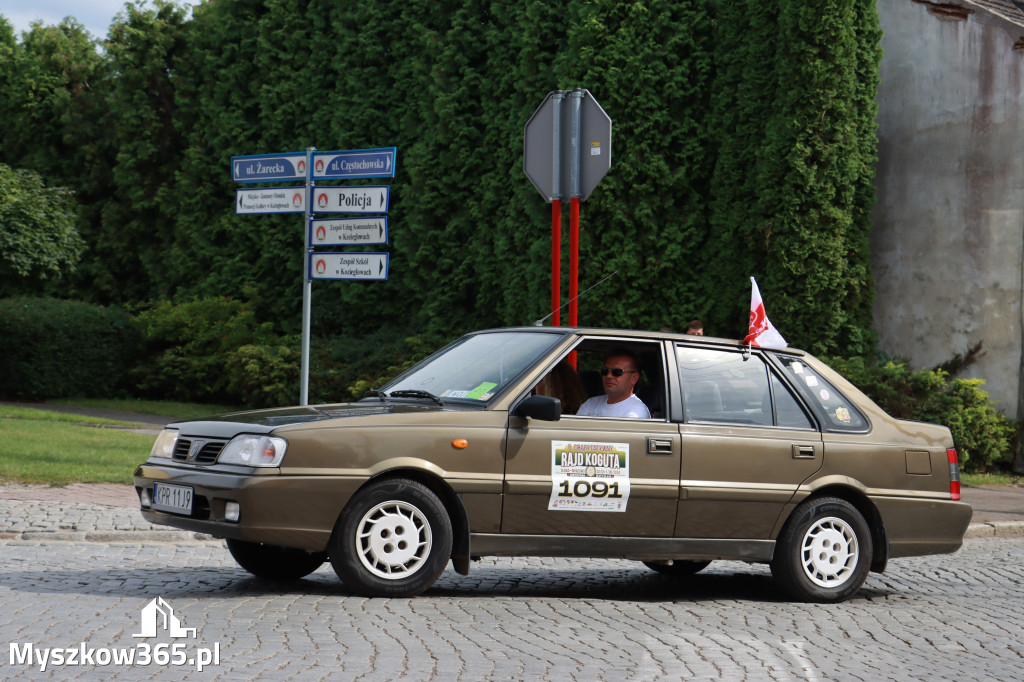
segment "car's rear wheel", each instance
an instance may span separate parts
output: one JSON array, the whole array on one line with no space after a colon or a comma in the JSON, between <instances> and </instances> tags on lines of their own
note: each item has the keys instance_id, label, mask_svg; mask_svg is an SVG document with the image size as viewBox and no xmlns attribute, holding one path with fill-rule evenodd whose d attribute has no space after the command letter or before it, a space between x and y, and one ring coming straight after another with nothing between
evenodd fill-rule
<instances>
[{"instance_id":1,"label":"car's rear wheel","mask_svg":"<svg viewBox=\"0 0 1024 682\"><path fill-rule=\"evenodd\" d=\"M242 568L256 576L273 580L297 580L315 571L327 560L326 553L313 553L298 549L231 539L226 542L231 555Z\"/></svg>"},{"instance_id":2,"label":"car's rear wheel","mask_svg":"<svg viewBox=\"0 0 1024 682\"><path fill-rule=\"evenodd\" d=\"M790 595L802 601L815 602L838 602L849 598L861 587L869 571L873 549L870 531L864 518L854 506L839 498L810 499L797 507L779 536L771 566L773 576Z\"/></svg>"},{"instance_id":3,"label":"car's rear wheel","mask_svg":"<svg viewBox=\"0 0 1024 682\"><path fill-rule=\"evenodd\" d=\"M657 572L665 575L682 577L695 574L707 567L712 562L705 560L698 561L694 560L673 560L670 562L653 562L643 561L644 565Z\"/></svg>"},{"instance_id":4,"label":"car's rear wheel","mask_svg":"<svg viewBox=\"0 0 1024 682\"><path fill-rule=\"evenodd\" d=\"M408 479L389 479L373 483L357 493L349 502L333 535L330 546L330 558L336 573L353 592L366 596L408 597L421 593L436 581L450 558L452 546L452 523L442 502L431 490L419 483Z\"/></svg>"}]
</instances>

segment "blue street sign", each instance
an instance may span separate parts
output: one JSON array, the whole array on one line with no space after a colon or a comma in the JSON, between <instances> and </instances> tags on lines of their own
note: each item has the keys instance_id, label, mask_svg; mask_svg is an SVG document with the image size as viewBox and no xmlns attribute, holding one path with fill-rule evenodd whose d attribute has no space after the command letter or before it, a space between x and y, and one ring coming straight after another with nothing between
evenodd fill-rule
<instances>
[{"instance_id":1,"label":"blue street sign","mask_svg":"<svg viewBox=\"0 0 1024 682\"><path fill-rule=\"evenodd\" d=\"M349 179L394 177L397 149L394 147L373 149L325 152L313 152L313 178L318 179Z\"/></svg>"},{"instance_id":2,"label":"blue street sign","mask_svg":"<svg viewBox=\"0 0 1024 682\"><path fill-rule=\"evenodd\" d=\"M317 213L388 213L390 186L318 186L313 188L311 211Z\"/></svg>"},{"instance_id":3,"label":"blue street sign","mask_svg":"<svg viewBox=\"0 0 1024 682\"><path fill-rule=\"evenodd\" d=\"M309 244L313 246L379 244L388 244L388 219L386 215L369 218L310 219L310 227Z\"/></svg>"},{"instance_id":4,"label":"blue street sign","mask_svg":"<svg viewBox=\"0 0 1024 682\"><path fill-rule=\"evenodd\" d=\"M388 278L389 260L389 253L328 253L318 252L309 254L310 262L309 274L311 279L385 280Z\"/></svg>"},{"instance_id":5,"label":"blue street sign","mask_svg":"<svg viewBox=\"0 0 1024 682\"><path fill-rule=\"evenodd\" d=\"M236 189L235 214L301 213L305 212L306 188L299 186L290 187L260 187L249 189Z\"/></svg>"},{"instance_id":6,"label":"blue street sign","mask_svg":"<svg viewBox=\"0 0 1024 682\"><path fill-rule=\"evenodd\" d=\"M268 154L231 157L232 178L236 182L260 182L298 180L305 180L307 176L306 159L306 152L294 152L292 153Z\"/></svg>"}]
</instances>

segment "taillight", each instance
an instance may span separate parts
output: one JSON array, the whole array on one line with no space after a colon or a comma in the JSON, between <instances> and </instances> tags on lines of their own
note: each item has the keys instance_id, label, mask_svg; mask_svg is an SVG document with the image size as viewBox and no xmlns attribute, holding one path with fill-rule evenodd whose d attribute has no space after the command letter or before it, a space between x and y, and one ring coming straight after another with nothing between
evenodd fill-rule
<instances>
[{"instance_id":1,"label":"taillight","mask_svg":"<svg viewBox=\"0 0 1024 682\"><path fill-rule=\"evenodd\" d=\"M957 454L955 448L949 448L947 451L947 458L949 465L950 489L951 499L955 501L961 499L959 464Z\"/></svg>"}]
</instances>

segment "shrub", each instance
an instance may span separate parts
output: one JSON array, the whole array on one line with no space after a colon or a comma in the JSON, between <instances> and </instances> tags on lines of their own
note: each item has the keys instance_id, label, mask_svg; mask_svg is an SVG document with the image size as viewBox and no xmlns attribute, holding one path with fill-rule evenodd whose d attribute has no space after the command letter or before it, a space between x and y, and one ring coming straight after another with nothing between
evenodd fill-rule
<instances>
[{"instance_id":1,"label":"shrub","mask_svg":"<svg viewBox=\"0 0 1024 682\"><path fill-rule=\"evenodd\" d=\"M133 322L143 340L145 360L132 373L136 389L145 397L186 401L236 403L245 401L237 391L245 382L243 377L232 378L230 368L244 369L246 363L232 360L241 348L249 346L279 346L270 324L257 322L250 302L233 300L229 297L212 297L179 304L162 301L150 304L136 315Z\"/></svg>"},{"instance_id":2,"label":"shrub","mask_svg":"<svg viewBox=\"0 0 1024 682\"><path fill-rule=\"evenodd\" d=\"M378 387L442 346L445 342L438 337L404 336L390 330L382 330L362 338L344 337L333 337L315 340L319 350L310 370L310 402L334 402L359 399L369 389Z\"/></svg>"},{"instance_id":3,"label":"shrub","mask_svg":"<svg viewBox=\"0 0 1024 682\"><path fill-rule=\"evenodd\" d=\"M229 378L228 390L231 395L238 397L238 402L248 407L265 407L299 403L301 360L300 341L295 339L294 344L273 346L248 344L239 348L227 357L226 368Z\"/></svg>"},{"instance_id":4,"label":"shrub","mask_svg":"<svg viewBox=\"0 0 1024 682\"><path fill-rule=\"evenodd\" d=\"M94 305L81 302L48 298L20 297L0 300L0 396L6 399L45 400L72 397L112 398L118 396L125 383L126 369L133 364L136 340L128 312L119 308Z\"/></svg>"},{"instance_id":5,"label":"shrub","mask_svg":"<svg viewBox=\"0 0 1024 682\"><path fill-rule=\"evenodd\" d=\"M951 430L961 464L967 472L982 471L1006 458L1012 451L1017 427L1014 422L996 410L988 395L982 388L985 382L981 379L963 379L951 380L948 372L940 368L913 371L900 359L871 364L861 357L845 358L830 357L822 359L857 386L888 413L894 417L942 424Z\"/></svg>"}]
</instances>

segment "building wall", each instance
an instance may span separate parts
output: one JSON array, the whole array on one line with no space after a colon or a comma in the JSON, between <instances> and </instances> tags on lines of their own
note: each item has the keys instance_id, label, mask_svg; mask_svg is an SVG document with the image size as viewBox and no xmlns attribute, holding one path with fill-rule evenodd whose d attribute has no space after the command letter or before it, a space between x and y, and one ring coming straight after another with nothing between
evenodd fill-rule
<instances>
[{"instance_id":1,"label":"building wall","mask_svg":"<svg viewBox=\"0 0 1024 682\"><path fill-rule=\"evenodd\" d=\"M877 0L884 34L879 95L879 160L876 179L877 199L873 214L872 265L876 283L875 324L883 351L909 359L914 368L936 366L982 340L984 355L959 376L986 378L986 390L1008 416L1024 414L1022 372L1024 218L1024 50L1014 47L1024 34L1024 28L967 3L928 3L911 0ZM968 14L955 11L958 6L974 12Z\"/></svg>"}]
</instances>

